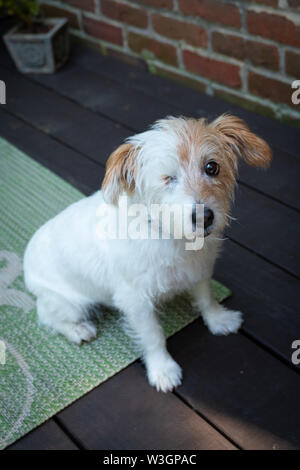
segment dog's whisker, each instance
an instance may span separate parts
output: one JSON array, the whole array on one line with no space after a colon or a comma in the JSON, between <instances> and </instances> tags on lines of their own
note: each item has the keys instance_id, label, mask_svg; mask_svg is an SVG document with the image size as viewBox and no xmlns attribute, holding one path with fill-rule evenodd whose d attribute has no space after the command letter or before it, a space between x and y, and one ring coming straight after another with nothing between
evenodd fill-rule
<instances>
[{"instance_id":1,"label":"dog's whisker","mask_svg":"<svg viewBox=\"0 0 300 470\"><path fill-rule=\"evenodd\" d=\"M226 214L225 217L230 220L233 221L237 221L238 219L237 218L232 216L228 214Z\"/></svg>"},{"instance_id":2,"label":"dog's whisker","mask_svg":"<svg viewBox=\"0 0 300 470\"><path fill-rule=\"evenodd\" d=\"M223 238L215 237L210 236L210 238L211 240L224 241L228 240L228 237Z\"/></svg>"}]
</instances>

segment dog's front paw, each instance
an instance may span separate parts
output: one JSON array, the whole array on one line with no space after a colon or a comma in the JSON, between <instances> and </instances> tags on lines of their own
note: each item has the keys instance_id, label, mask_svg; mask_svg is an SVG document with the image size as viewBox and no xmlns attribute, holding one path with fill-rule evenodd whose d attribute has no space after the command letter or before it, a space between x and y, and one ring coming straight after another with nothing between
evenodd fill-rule
<instances>
[{"instance_id":1,"label":"dog's front paw","mask_svg":"<svg viewBox=\"0 0 300 470\"><path fill-rule=\"evenodd\" d=\"M147 366L147 371L149 383L159 391L166 392L171 391L178 386L181 385L182 374L182 370L178 364L170 357L161 362L155 361L155 363Z\"/></svg>"},{"instance_id":2,"label":"dog's front paw","mask_svg":"<svg viewBox=\"0 0 300 470\"><path fill-rule=\"evenodd\" d=\"M64 333L68 340L73 343L80 344L84 341L85 342L89 342L96 338L97 334L97 330L94 324L88 321L84 321L79 323L70 323L66 328Z\"/></svg>"},{"instance_id":3,"label":"dog's front paw","mask_svg":"<svg viewBox=\"0 0 300 470\"><path fill-rule=\"evenodd\" d=\"M215 312L211 312L209 315L205 316L204 321L211 333L215 335L227 335L231 333L236 333L241 326L243 322L242 313L238 311L228 310L223 308L219 311Z\"/></svg>"}]
</instances>

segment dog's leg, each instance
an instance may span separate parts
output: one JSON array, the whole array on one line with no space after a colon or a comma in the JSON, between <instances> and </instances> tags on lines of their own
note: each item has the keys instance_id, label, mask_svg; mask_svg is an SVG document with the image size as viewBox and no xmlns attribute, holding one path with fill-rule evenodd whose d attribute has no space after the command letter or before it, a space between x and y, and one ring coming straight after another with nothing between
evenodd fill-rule
<instances>
[{"instance_id":1,"label":"dog's leg","mask_svg":"<svg viewBox=\"0 0 300 470\"><path fill-rule=\"evenodd\" d=\"M86 306L73 304L55 292L44 291L46 292L37 297L37 311L39 320L41 324L52 329L59 333L63 334L69 341L74 343L79 344L83 341L89 341L95 338L97 334L96 326L87 320L87 310Z\"/></svg>"},{"instance_id":2,"label":"dog's leg","mask_svg":"<svg viewBox=\"0 0 300 470\"><path fill-rule=\"evenodd\" d=\"M210 280L208 279L199 282L193 289L191 293L193 298L193 305L200 310L204 321L211 333L218 335L226 335L232 333L236 333L240 327L243 321L241 312L226 309L215 300L210 284Z\"/></svg>"},{"instance_id":3,"label":"dog's leg","mask_svg":"<svg viewBox=\"0 0 300 470\"><path fill-rule=\"evenodd\" d=\"M180 367L174 360L168 352L166 346L166 340L161 326L157 318L154 307L150 299L138 294L134 289L122 289L122 293L120 290L114 300L115 306L125 314L125 318L132 334L142 352L142 356L146 367L149 383L159 391L167 392L180 385L181 383L182 372Z\"/></svg>"}]
</instances>

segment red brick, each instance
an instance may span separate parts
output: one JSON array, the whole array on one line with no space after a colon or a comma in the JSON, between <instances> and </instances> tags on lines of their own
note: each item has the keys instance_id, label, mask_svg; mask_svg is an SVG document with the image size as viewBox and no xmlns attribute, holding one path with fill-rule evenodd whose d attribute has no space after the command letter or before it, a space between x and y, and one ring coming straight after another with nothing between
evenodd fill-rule
<instances>
[{"instance_id":1,"label":"red brick","mask_svg":"<svg viewBox=\"0 0 300 470\"><path fill-rule=\"evenodd\" d=\"M187 50L183 51L183 56L184 62L186 69L200 76L202 76L235 88L239 88L241 86L240 69L237 65L235 65L224 62L199 55Z\"/></svg>"},{"instance_id":2,"label":"red brick","mask_svg":"<svg viewBox=\"0 0 300 470\"><path fill-rule=\"evenodd\" d=\"M189 23L184 22L175 20L171 18L156 14L152 15L152 23L155 31L162 35L173 39L180 40L184 40L185 42L194 46L206 47L207 41L206 31L203 27Z\"/></svg>"},{"instance_id":3,"label":"red brick","mask_svg":"<svg viewBox=\"0 0 300 470\"><path fill-rule=\"evenodd\" d=\"M165 8L171 10L173 9L173 0L128 0L138 4L145 5L160 8Z\"/></svg>"},{"instance_id":4,"label":"red brick","mask_svg":"<svg viewBox=\"0 0 300 470\"><path fill-rule=\"evenodd\" d=\"M232 103L241 107L243 107L249 110L269 117L276 118L276 114L272 108L263 104L256 102L252 99L251 101L243 96L237 96L236 94L230 93L226 90L214 89L214 96L216 96Z\"/></svg>"},{"instance_id":5,"label":"red brick","mask_svg":"<svg viewBox=\"0 0 300 470\"><path fill-rule=\"evenodd\" d=\"M255 73L256 72L249 72L248 79L248 88L249 92L253 94L270 100L275 102L284 103L288 104L292 106L291 98L292 92L291 85L287 83Z\"/></svg>"},{"instance_id":6,"label":"red brick","mask_svg":"<svg viewBox=\"0 0 300 470\"><path fill-rule=\"evenodd\" d=\"M294 53L296 52L287 51L286 54L286 61L285 59L286 65L286 72L287 74L297 78L300 79L300 54Z\"/></svg>"},{"instance_id":7,"label":"red brick","mask_svg":"<svg viewBox=\"0 0 300 470\"><path fill-rule=\"evenodd\" d=\"M267 45L258 41L250 40L246 41L243 37L229 34L225 34L217 32L213 32L212 37L212 46L215 51L221 54L227 55L242 60L247 59L255 65L275 70L279 70L279 55L277 47L272 45Z\"/></svg>"},{"instance_id":8,"label":"red brick","mask_svg":"<svg viewBox=\"0 0 300 470\"><path fill-rule=\"evenodd\" d=\"M83 16L83 23L85 31L90 35L106 41L120 45L123 45L122 28L107 23L103 21L97 20Z\"/></svg>"},{"instance_id":9,"label":"red brick","mask_svg":"<svg viewBox=\"0 0 300 470\"><path fill-rule=\"evenodd\" d=\"M59 7L52 5L47 4L43 4L41 8L42 12L43 13L48 17L61 17L68 18L69 22L69 25L73 28L77 29L79 28L79 24L77 14Z\"/></svg>"},{"instance_id":10,"label":"red brick","mask_svg":"<svg viewBox=\"0 0 300 470\"><path fill-rule=\"evenodd\" d=\"M249 60L255 65L262 67L268 68L274 70L279 70L279 54L277 46L269 45L265 44L258 41L250 40L246 41L245 48L245 57Z\"/></svg>"},{"instance_id":11,"label":"red brick","mask_svg":"<svg viewBox=\"0 0 300 470\"><path fill-rule=\"evenodd\" d=\"M94 0L64 0L64 3L66 3L77 8L79 8L83 10L94 12Z\"/></svg>"},{"instance_id":12,"label":"red brick","mask_svg":"<svg viewBox=\"0 0 300 470\"><path fill-rule=\"evenodd\" d=\"M108 17L121 22L127 23L131 25L143 28L146 28L148 23L146 11L139 8L132 7L125 4L109 0L101 0L101 9L103 14Z\"/></svg>"},{"instance_id":13,"label":"red brick","mask_svg":"<svg viewBox=\"0 0 300 470\"><path fill-rule=\"evenodd\" d=\"M249 11L247 15L247 26L249 33L262 36L282 43L300 47L300 26L298 26L285 16L263 12Z\"/></svg>"},{"instance_id":14,"label":"red brick","mask_svg":"<svg viewBox=\"0 0 300 470\"><path fill-rule=\"evenodd\" d=\"M217 0L179 0L179 5L181 10L185 15L196 16L200 17L208 21L217 22L229 26L240 27L241 23L240 15L239 10L235 5L223 3Z\"/></svg>"},{"instance_id":15,"label":"red brick","mask_svg":"<svg viewBox=\"0 0 300 470\"><path fill-rule=\"evenodd\" d=\"M163 43L152 38L142 35L136 34L138 33L129 32L128 37L128 44L131 49L137 53L140 53L144 50L150 51L161 61L174 66L178 65L176 48L168 44Z\"/></svg>"},{"instance_id":16,"label":"red brick","mask_svg":"<svg viewBox=\"0 0 300 470\"><path fill-rule=\"evenodd\" d=\"M234 35L229 34L225 34L217 32L212 32L212 44L213 50L221 54L231 56L241 60L245 59L245 41L242 37Z\"/></svg>"}]
</instances>

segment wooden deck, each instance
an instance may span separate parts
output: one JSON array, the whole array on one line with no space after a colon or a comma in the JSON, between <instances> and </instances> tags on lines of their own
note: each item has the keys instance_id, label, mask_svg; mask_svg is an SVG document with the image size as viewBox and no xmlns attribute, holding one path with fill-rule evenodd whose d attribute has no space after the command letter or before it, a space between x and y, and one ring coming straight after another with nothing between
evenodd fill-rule
<instances>
[{"instance_id":1,"label":"wooden deck","mask_svg":"<svg viewBox=\"0 0 300 470\"><path fill-rule=\"evenodd\" d=\"M232 289L233 295L226 305L244 311L245 322L240 334L224 337L213 337L199 319L169 340L169 349L184 371L184 384L173 393L157 393L147 384L142 364L136 362L88 394L10 447L16 449L279 449L300 448L300 386L299 369L291 363L291 343L300 336L299 293L300 265L299 261L300 207L299 180L300 176L299 131L151 74L141 67L134 67L76 45L71 62L57 74L50 76L23 76L16 71L3 47L0 52L0 78L7 83L7 106L0 106L0 135L87 194L99 189L104 173L105 161L112 150L126 137L145 128L156 119L172 114L213 117L225 111L235 113L245 119L252 128L270 143L274 152L274 161L268 173L260 172L241 166L237 196L233 214L237 219L228 231L223 254L216 267L215 277Z\"/></svg>"}]
</instances>

